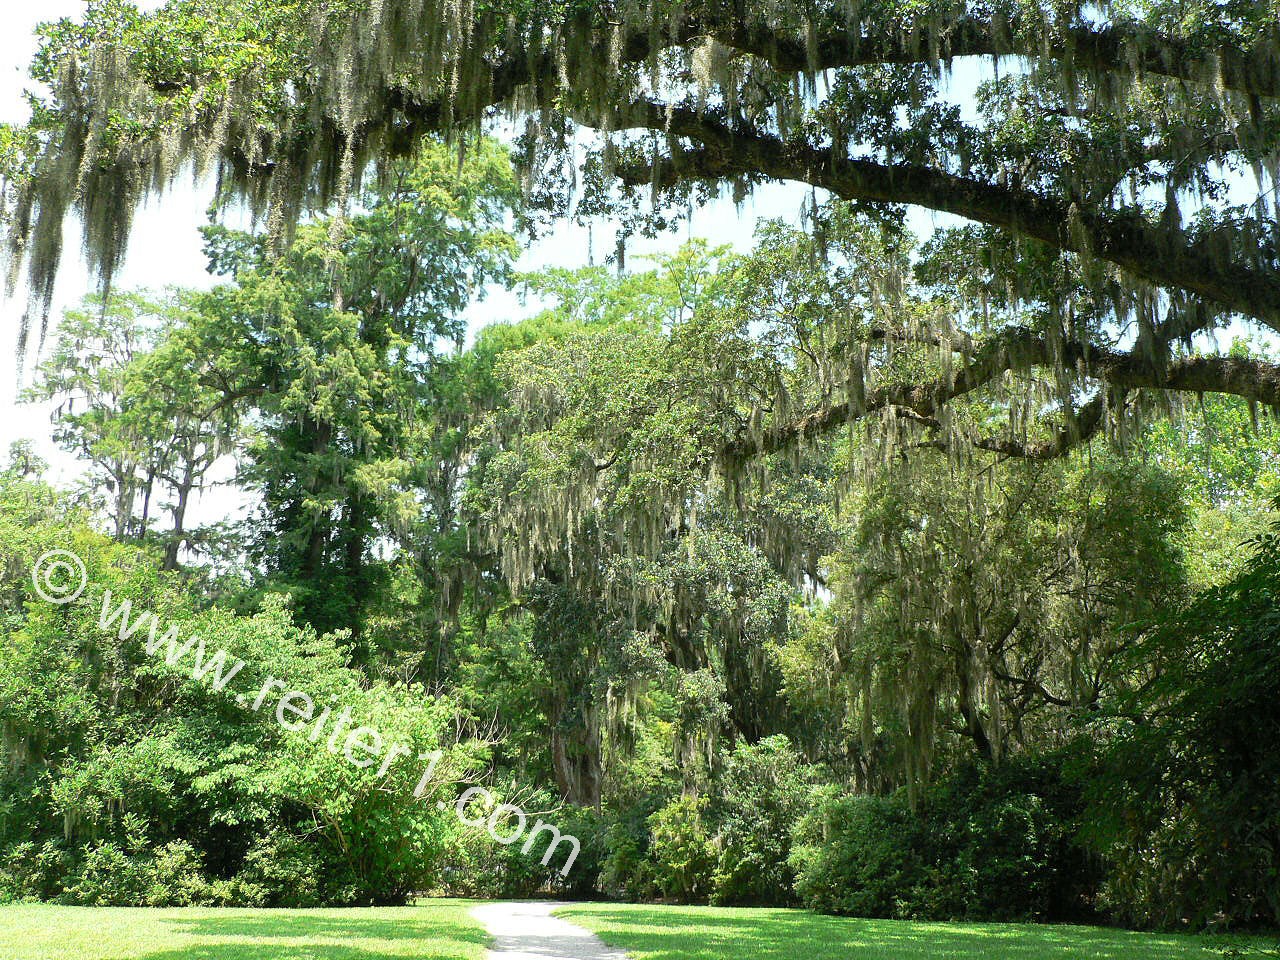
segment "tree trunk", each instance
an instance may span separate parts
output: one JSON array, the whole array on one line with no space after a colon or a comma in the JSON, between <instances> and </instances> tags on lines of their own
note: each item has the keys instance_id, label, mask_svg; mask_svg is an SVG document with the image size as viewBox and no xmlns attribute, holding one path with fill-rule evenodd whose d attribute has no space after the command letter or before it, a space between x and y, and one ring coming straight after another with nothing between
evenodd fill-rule
<instances>
[{"instance_id":1,"label":"tree trunk","mask_svg":"<svg viewBox=\"0 0 1280 960\"><path fill-rule=\"evenodd\" d=\"M325 524L316 517L311 523L301 567L301 573L304 579L309 580L317 575L323 562L325 549L329 531ZM326 422L307 419L305 427L312 438L311 453L318 455L327 450L332 434L332 425ZM320 483L319 478L313 476L310 483L311 491L315 493Z\"/></svg>"},{"instance_id":2,"label":"tree trunk","mask_svg":"<svg viewBox=\"0 0 1280 960\"><path fill-rule=\"evenodd\" d=\"M173 529L170 541L167 546L163 567L164 570L177 570L179 553L185 539L185 516L190 494L194 486L192 466L189 462L185 467L183 478L177 490L177 499L173 511Z\"/></svg>"},{"instance_id":3,"label":"tree trunk","mask_svg":"<svg viewBox=\"0 0 1280 960\"><path fill-rule=\"evenodd\" d=\"M127 538L129 526L132 516L133 503L136 492L134 488L132 476L126 472L125 468L121 467L113 472L116 487L114 524L115 528L115 539L119 542L124 542Z\"/></svg>"},{"instance_id":4,"label":"tree trunk","mask_svg":"<svg viewBox=\"0 0 1280 960\"><path fill-rule=\"evenodd\" d=\"M600 736L597 724L587 717L586 722L575 728L567 730L560 723L553 721L551 736L552 761L557 784L565 801L575 805L599 809L601 805L602 771Z\"/></svg>"},{"instance_id":5,"label":"tree trunk","mask_svg":"<svg viewBox=\"0 0 1280 960\"><path fill-rule=\"evenodd\" d=\"M995 755L993 745L983 722L980 711L973 699L973 688L970 666L973 657L967 645L962 645L955 655L958 686L958 705L964 724L966 734L973 742L980 756L988 762L993 761Z\"/></svg>"}]
</instances>

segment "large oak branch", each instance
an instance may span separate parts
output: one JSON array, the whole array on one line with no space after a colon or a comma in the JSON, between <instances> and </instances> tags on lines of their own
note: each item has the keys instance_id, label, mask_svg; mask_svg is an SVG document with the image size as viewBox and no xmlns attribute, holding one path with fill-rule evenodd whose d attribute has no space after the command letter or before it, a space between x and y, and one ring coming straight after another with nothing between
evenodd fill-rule
<instances>
[{"instance_id":1,"label":"large oak branch","mask_svg":"<svg viewBox=\"0 0 1280 960\"><path fill-rule=\"evenodd\" d=\"M732 49L758 57L780 72L807 72L880 63L939 63L966 56L1013 56L1054 59L1085 73L1149 73L1192 83L1210 84L1250 95L1280 98L1280 61L1266 42L1249 49L1228 45L1204 49L1133 23L1070 27L1059 31L1021 30L1018 25L962 16L941 29L904 31L897 29L832 28L821 32L812 43L776 32L761 24L703 21L697 28Z\"/></svg>"},{"instance_id":2,"label":"large oak branch","mask_svg":"<svg viewBox=\"0 0 1280 960\"><path fill-rule=\"evenodd\" d=\"M1265 42L1249 49L1224 45L1206 51L1132 23L1070 28L1044 35L1017 29L1017 25L963 16L939 30L859 27L832 28L822 31L810 42L742 17L736 9L722 16L703 15L667 25L666 29L633 30L619 42L621 63L643 63L667 49L690 46L710 37L729 48L756 57L781 74L812 73L835 68L880 64L945 63L963 56L1013 56L1054 59L1085 72L1121 74L1150 73L1193 83L1208 83L1245 94L1280 98L1280 62ZM477 120L487 109L510 100L520 87L545 81L549 91L557 82L559 61L552 50L531 57L526 51L504 51L483 68L487 84L479 76L464 101L419 100L397 87L388 87L384 112L365 118L364 131L382 126L395 129L394 141L410 148L425 131L438 131L446 121ZM566 64L569 76L587 76L599 71L600 63L594 58L583 64ZM598 21L602 48L609 45L605 21ZM836 23L846 20L841 12L828 17Z\"/></svg>"},{"instance_id":3,"label":"large oak branch","mask_svg":"<svg viewBox=\"0 0 1280 960\"><path fill-rule=\"evenodd\" d=\"M1149 389L1233 395L1272 407L1280 407L1280 365L1245 357L1196 356L1176 360L1160 367L1138 353L1110 350L1072 341L1056 343L1027 328L1013 327L985 342L953 375L922 383L889 384L867 391L863 397L824 406L795 421L773 427L756 436L743 436L721 449L723 459L738 463L758 456L787 449L807 439L826 434L863 417L891 407L899 408L930 425L947 403L991 383L1008 371L1024 371L1034 367L1064 367L1115 392ZM1044 440L1024 442L1005 438L981 438L976 446L1006 455L1045 460L1062 455L1078 443L1094 435L1102 427L1106 401L1100 392Z\"/></svg>"},{"instance_id":4,"label":"large oak branch","mask_svg":"<svg viewBox=\"0 0 1280 960\"><path fill-rule=\"evenodd\" d=\"M704 149L678 154L656 172L622 171L624 179L668 185L683 179L717 180L753 176L799 181L821 187L841 198L916 205L1005 229L1064 250L1090 255L1117 265L1132 276L1159 286L1184 290L1230 311L1256 318L1280 332L1280 273L1264 262L1255 267L1232 260L1232 251L1215 248L1205 241L1191 241L1134 213L1101 211L919 165L902 163L890 164L841 156L829 149L784 140L749 129L737 129L690 109L644 103L633 106L626 125L659 131L697 141Z\"/></svg>"}]
</instances>

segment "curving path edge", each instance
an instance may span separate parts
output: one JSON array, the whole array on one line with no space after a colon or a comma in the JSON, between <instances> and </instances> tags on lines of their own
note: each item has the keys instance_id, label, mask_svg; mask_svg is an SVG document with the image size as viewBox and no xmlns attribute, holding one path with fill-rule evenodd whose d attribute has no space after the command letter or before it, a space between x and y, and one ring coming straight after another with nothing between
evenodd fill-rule
<instances>
[{"instance_id":1,"label":"curving path edge","mask_svg":"<svg viewBox=\"0 0 1280 960\"><path fill-rule=\"evenodd\" d=\"M488 954L488 960L627 960L626 954L608 946L592 933L574 924L551 915L551 911L562 904L546 902L503 902L480 905L472 909L472 915L483 924L495 941Z\"/></svg>"}]
</instances>

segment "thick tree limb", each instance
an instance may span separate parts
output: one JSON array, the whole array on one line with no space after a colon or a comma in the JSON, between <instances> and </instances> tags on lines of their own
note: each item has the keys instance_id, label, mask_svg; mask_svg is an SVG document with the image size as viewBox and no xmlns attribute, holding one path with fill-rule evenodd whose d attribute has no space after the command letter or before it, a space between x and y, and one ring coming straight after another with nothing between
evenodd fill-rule
<instances>
[{"instance_id":1,"label":"thick tree limb","mask_svg":"<svg viewBox=\"0 0 1280 960\"><path fill-rule=\"evenodd\" d=\"M919 205L994 226L1074 252L1087 254L1115 264L1133 276L1161 286L1185 290L1234 312L1251 316L1280 332L1280 272L1264 262L1252 267L1232 259L1233 251L1216 249L1204 241L1190 241L1133 213L1101 211L1005 186L988 183L920 165L883 163L841 156L830 149L787 141L751 130L736 129L693 110L645 102L634 105L626 125L696 140L704 148L680 154L658 168L622 169L620 175L634 186L653 181L659 188L690 179L719 180L753 175L802 182L824 188L840 198Z\"/></svg>"},{"instance_id":2,"label":"thick tree limb","mask_svg":"<svg viewBox=\"0 0 1280 960\"><path fill-rule=\"evenodd\" d=\"M1106 399L1103 393L1098 393L1085 404L1080 410L1069 415L1064 423L1055 428L1051 439L1039 441L1020 441L999 437L983 437L975 440L974 445L978 448L1013 458L1047 461L1063 457L1078 445L1085 443L1098 433L1105 426Z\"/></svg>"},{"instance_id":3,"label":"thick tree limb","mask_svg":"<svg viewBox=\"0 0 1280 960\"><path fill-rule=\"evenodd\" d=\"M800 38L781 36L758 23L700 24L702 32L730 48L761 58L780 73L813 72L835 68L875 64L942 62L965 56L1001 56L1044 57L1059 60L1079 69L1101 73L1149 73L1192 83L1207 83L1254 96L1280 97L1280 64L1263 43L1250 50L1229 46L1199 51L1182 40L1165 36L1130 22L1093 28L1079 25L1044 37L1018 30L1016 25L962 16L933 38L922 29L909 33L893 31L855 35L846 29L831 29L820 34L811 50Z\"/></svg>"},{"instance_id":4,"label":"thick tree limb","mask_svg":"<svg viewBox=\"0 0 1280 960\"><path fill-rule=\"evenodd\" d=\"M720 455L729 462L740 462L784 449L890 407L902 408L927 426L937 424L936 416L947 403L992 382L1006 372L1040 366L1061 366L1114 391L1152 389L1196 393L1218 393L1237 396L1265 405L1280 407L1280 365L1243 357L1190 357L1170 362L1161 369L1138 354L1098 348L1075 342L1055 343L1027 328L1015 327L985 343L954 375L919 384L891 384L870 390L860 402L850 400L818 408L798 420L771 428L756 437L744 436L725 446ZM1046 440L1025 442L994 437L975 440L977 447L1010 456L1043 460L1057 458L1096 434L1104 424L1106 397L1100 391Z\"/></svg>"},{"instance_id":5,"label":"thick tree limb","mask_svg":"<svg viewBox=\"0 0 1280 960\"><path fill-rule=\"evenodd\" d=\"M693 17L663 31L636 30L621 39L619 61L626 64L642 63L667 50L712 38L729 48L758 58L780 74L813 73L836 68L881 64L946 63L963 56L1015 56L1056 59L1095 73L1152 73L1192 83L1208 83L1248 95L1280 98L1280 63L1261 42L1252 51L1225 45L1207 52L1134 24L1075 28L1031 42L1015 25L962 17L934 37L921 28L911 32L889 29L856 34L845 28L824 30L811 47L799 37L783 35L761 23L743 20L736 10L721 17ZM387 88L384 111L365 120L361 135L374 128L394 129L393 143L410 150L424 132L439 131L448 121L478 120L488 109L510 100L519 88L544 80L554 88L558 61L551 50L532 56L520 50L490 62L487 84L479 84L464 103L417 99L401 88ZM833 11L830 20L842 23L845 14Z\"/></svg>"},{"instance_id":6,"label":"thick tree limb","mask_svg":"<svg viewBox=\"0 0 1280 960\"><path fill-rule=\"evenodd\" d=\"M1006 437L994 436L977 437L969 441L973 447L1010 458L1045 461L1061 458L1077 446L1088 441L1105 426L1106 398L1099 392L1079 410L1068 415L1063 423L1053 428L1051 439L1022 441ZM912 445L918 448L928 448L946 452L951 446L945 439L932 439ZM935 418L921 418L930 429L940 430L943 424Z\"/></svg>"},{"instance_id":7,"label":"thick tree limb","mask_svg":"<svg viewBox=\"0 0 1280 960\"><path fill-rule=\"evenodd\" d=\"M1017 677L997 667L993 667L993 674L1002 681L1020 686L1037 694L1047 703L1061 707L1074 707L1075 705L1072 701L1053 695L1037 679Z\"/></svg>"}]
</instances>

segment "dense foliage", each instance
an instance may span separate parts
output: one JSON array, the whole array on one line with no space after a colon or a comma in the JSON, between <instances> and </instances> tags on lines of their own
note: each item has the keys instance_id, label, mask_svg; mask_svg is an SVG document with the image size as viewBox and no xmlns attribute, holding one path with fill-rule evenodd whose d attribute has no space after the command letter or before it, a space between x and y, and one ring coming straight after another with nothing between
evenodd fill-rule
<instances>
[{"instance_id":1,"label":"dense foliage","mask_svg":"<svg viewBox=\"0 0 1280 960\"><path fill-rule=\"evenodd\" d=\"M11 275L27 259L35 311L48 310L66 214L80 214L93 267L114 276L136 204L189 167L219 175L219 206L246 200L254 229L205 228L211 290L103 293L62 319L28 397L53 405L52 438L85 465L75 490L54 490L26 448L0 478L0 743L0 898L88 903L389 903L424 892L809 906L879 918L1115 919L1156 926L1277 924L1275 541L1280 367L1257 332L1280 329L1276 218L1279 42L1275 0L1218 4L965 2L821 4L173 0L151 15L105 0L43 31L30 126L0 131ZM106 589L244 657L246 678L268 673L351 708L440 765L424 793L410 767L356 768L94 625ZM742 251L691 241L627 271L626 240L732 183L739 196L769 178L813 185L800 226L768 221ZM575 210L618 218L616 266L515 274L520 228ZM482 782L497 808L550 817L581 846L568 876L540 861L549 840L502 844L435 803ZM50 604L30 580L36 557L56 545L83 556L92 584L78 604ZM524 290L527 316L469 332L464 311L494 282ZM243 519L201 526L193 504L224 479L249 508ZM904 227L907 204L958 215L921 245ZM522 122L510 150L491 138L500 105Z\"/></svg>"},{"instance_id":2,"label":"dense foliage","mask_svg":"<svg viewBox=\"0 0 1280 960\"><path fill-rule=\"evenodd\" d=\"M0 654L0 722L7 761L3 775L0 886L5 898L56 899L68 903L142 905L205 903L268 905L390 902L436 881L450 823L433 802L440 788L415 800L416 774L406 769L381 779L285 731L267 714L248 713L229 690L213 691L161 660L147 657L136 638L127 642L99 625L105 590L124 598L243 660L259 680L266 669L304 690L345 703L388 735L426 752L444 746L469 766L483 757L448 739L452 704L414 689L367 683L348 663L350 647L344 636L322 636L295 621L280 597L266 598L252 617L193 605L189 586L159 571L155 557L89 530L83 514L39 482L11 471L2 480L6 643ZM64 608L41 602L32 592L30 562L50 547L75 550L93 578L83 603Z\"/></svg>"},{"instance_id":3,"label":"dense foliage","mask_svg":"<svg viewBox=\"0 0 1280 960\"><path fill-rule=\"evenodd\" d=\"M1280 527L1272 525L1248 547L1252 554L1244 568L1224 585L1208 590L1134 651L1135 658L1160 665L1148 682L1118 703L1114 721L1121 725L1110 748L1105 776L1096 781L1097 807L1111 818L1098 832L1118 837L1114 869L1105 889L1105 900L1124 915L1169 924L1187 917L1198 923L1232 921L1273 923L1280 912L1280 769L1272 746L1280 734L1280 617Z\"/></svg>"},{"instance_id":4,"label":"dense foliage","mask_svg":"<svg viewBox=\"0 0 1280 960\"><path fill-rule=\"evenodd\" d=\"M807 234L768 224L749 255L691 244L639 274L551 271L521 279L543 305L529 320L483 329L468 349L446 345L465 294L437 303L447 272L385 314L376 283L397 283L394 261L335 306L342 246L383 242L396 192L341 228L305 227L288 259L264 261L255 237L209 231L210 258L230 279L206 294L123 295L68 316L33 396L55 396L55 437L91 466L77 491L54 492L24 448L3 476L5 573L3 895L78 903L371 903L431 890L486 896L573 895L741 904L798 904L866 916L1256 923L1273 919L1271 753L1251 746L1274 691L1270 615L1271 536L1247 567L1237 545L1266 527L1276 461L1274 428L1231 399L1151 422L1124 446L1090 443L1081 454L1039 461L868 430L818 438L742 467L724 449L750 397L798 406L829 387L833 297L877 311L938 309L904 257L911 240L896 229L833 211L827 225L846 254L813 260ZM344 699L423 752L444 751L447 772L418 800L408 770L382 779L357 771L94 627L103 589L135 599L298 687ZM493 225L508 175L490 147L456 180L426 154L396 190L414 189L391 237L423 236L406 262L452 242L451 265L501 269L512 242ZM460 824L431 801L474 781L528 812L552 813L582 849L568 877L522 849ZM206 531L151 512L198 443L238 452L235 482L256 505L243 524ZM74 547L92 572L89 598L64 609L33 595L29 564L52 545ZM887 392L934 361L910 343L887 340L862 362ZM974 424L1009 415L1009 391L974 391L951 414ZM876 270L902 278L894 302L876 299ZM209 465L184 471L187 498L211 483ZM415 222L425 189L448 209Z\"/></svg>"},{"instance_id":5,"label":"dense foliage","mask_svg":"<svg viewBox=\"0 0 1280 960\"><path fill-rule=\"evenodd\" d=\"M1100 874L1098 858L1087 849L1081 835L1085 805L1080 784L1063 771L1063 754L1017 757L996 768L965 766L928 788L914 807L902 790L888 796L839 796L819 806L797 830L799 842L793 855L798 874L796 889L807 904L826 912L899 919L944 917L1028 921L1077 921L1098 918L1093 900Z\"/></svg>"}]
</instances>

